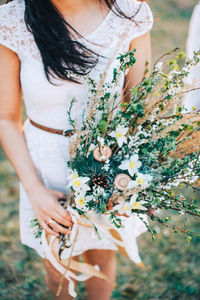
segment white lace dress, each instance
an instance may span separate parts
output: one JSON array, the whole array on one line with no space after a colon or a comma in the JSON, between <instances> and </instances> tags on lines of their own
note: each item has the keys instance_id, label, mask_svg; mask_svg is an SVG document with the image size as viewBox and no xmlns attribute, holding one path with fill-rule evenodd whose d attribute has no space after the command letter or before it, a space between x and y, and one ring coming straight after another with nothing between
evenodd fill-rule
<instances>
[{"instance_id":1,"label":"white lace dress","mask_svg":"<svg viewBox=\"0 0 200 300\"><path fill-rule=\"evenodd\" d=\"M73 112L79 120L88 98L88 88L84 76L81 78L82 84L80 85L58 79L53 81L59 85L51 85L46 78L40 54L32 34L27 29L24 20L24 15L25 5L23 0L15 0L0 7L0 43L17 53L21 63L20 74L22 90L28 117L38 123L52 128L63 129L70 129L66 114L69 108L70 101L74 97L78 100L75 108ZM151 29L153 21L152 14L147 4L144 1L141 8L133 21L116 16L111 10L100 26L94 31L80 41L86 44L89 48L102 55L96 67L91 71L90 76L99 82L100 74L104 71L109 60L111 60L106 80L111 79L112 69L117 63L116 57L121 53L125 53L129 48L130 41L137 37L146 33ZM69 158L68 148L70 139L67 137L49 133L32 126L28 119L24 125L24 133L28 149L36 169L42 181L47 187L67 193L67 181L68 173L67 162ZM20 184L20 232L21 242L36 250L41 257L44 257L40 240L35 238L30 225L30 221L34 216L30 202L21 183ZM100 240L91 228L80 226L79 234L73 250L73 255L78 255L89 249L106 249L117 250L117 247L108 231ZM144 223L136 216L125 219L126 227L122 230L121 235L130 258L138 264L141 260L139 254L136 240L137 236L146 231ZM118 4L123 11L129 16L135 14L139 8L140 2L133 0L117 0ZM117 88L120 93L122 90L124 78L121 78L121 84Z\"/></svg>"}]
</instances>

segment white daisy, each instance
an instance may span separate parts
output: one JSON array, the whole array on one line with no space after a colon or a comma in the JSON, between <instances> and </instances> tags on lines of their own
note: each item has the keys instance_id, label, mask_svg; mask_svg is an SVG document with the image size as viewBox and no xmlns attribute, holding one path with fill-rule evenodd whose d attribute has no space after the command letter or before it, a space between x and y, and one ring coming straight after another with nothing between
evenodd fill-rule
<instances>
[{"instance_id":1,"label":"white daisy","mask_svg":"<svg viewBox=\"0 0 200 300\"><path fill-rule=\"evenodd\" d=\"M114 206L113 209L113 210L118 212L121 216L122 215L126 214L127 216L131 216L132 212L131 211L131 207L130 203L125 201L121 201L120 204Z\"/></svg>"},{"instance_id":2,"label":"white daisy","mask_svg":"<svg viewBox=\"0 0 200 300\"><path fill-rule=\"evenodd\" d=\"M134 188L138 186L139 186L143 189L147 188L149 186L149 182L152 181L153 176L146 174L138 173L136 179L137 180L130 181L128 187L130 189Z\"/></svg>"},{"instance_id":3,"label":"white daisy","mask_svg":"<svg viewBox=\"0 0 200 300\"><path fill-rule=\"evenodd\" d=\"M139 158L137 154L135 154L131 156L130 159L129 159L122 161L121 165L118 167L123 170L128 170L129 173L132 177L136 172L137 174L138 169L140 168L142 164L138 159Z\"/></svg>"},{"instance_id":4,"label":"white daisy","mask_svg":"<svg viewBox=\"0 0 200 300\"><path fill-rule=\"evenodd\" d=\"M128 131L128 128L125 127L121 125L119 125L116 127L116 131L112 131L109 135L117 140L117 142L119 147L122 147L123 144L128 142L127 141L126 135Z\"/></svg>"},{"instance_id":5,"label":"white daisy","mask_svg":"<svg viewBox=\"0 0 200 300\"><path fill-rule=\"evenodd\" d=\"M132 210L146 210L148 209L141 204L144 204L148 202L141 200L143 201L136 201L138 197L137 193L136 195L135 193L130 199L130 206Z\"/></svg>"},{"instance_id":6,"label":"white daisy","mask_svg":"<svg viewBox=\"0 0 200 300\"><path fill-rule=\"evenodd\" d=\"M72 187L75 191L79 191L79 192L81 191L82 193L86 193L86 192L91 189L90 188L88 184L86 183L91 179L88 177L79 177L78 173L73 171L69 177L68 176L69 183L67 187Z\"/></svg>"},{"instance_id":7,"label":"white daisy","mask_svg":"<svg viewBox=\"0 0 200 300\"><path fill-rule=\"evenodd\" d=\"M84 194L78 194L80 195L76 195L75 199L76 207L81 210L86 212L87 210L88 212L88 208L86 206L87 202L91 200L92 197L90 196L84 196Z\"/></svg>"}]
</instances>

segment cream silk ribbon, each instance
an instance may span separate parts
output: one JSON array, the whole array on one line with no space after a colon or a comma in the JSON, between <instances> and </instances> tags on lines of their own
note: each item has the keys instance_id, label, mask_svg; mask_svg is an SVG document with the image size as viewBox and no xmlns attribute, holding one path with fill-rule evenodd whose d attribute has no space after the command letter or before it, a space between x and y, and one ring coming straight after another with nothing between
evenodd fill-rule
<instances>
[{"instance_id":1,"label":"cream silk ribbon","mask_svg":"<svg viewBox=\"0 0 200 300\"><path fill-rule=\"evenodd\" d=\"M60 243L58 239L54 236L45 233L45 231L42 232L42 246L45 256L58 272L59 272L63 275L62 279L65 278L68 280L69 284L68 288L68 292L72 297L76 298L75 285L74 281L84 281L94 276L105 280L109 282L109 280L105 274L101 272L98 265L93 266L89 264L85 263L78 262L72 259L73 246L76 242L79 230L79 226L93 227L93 223L91 220L91 224L86 224L82 222L80 216L77 211L76 211L70 207L68 209L71 215L73 223L74 223L70 237L70 241L71 247L63 251L63 255L59 259L59 253ZM119 249L120 252L127 256L128 255L125 249L119 233L115 230L103 224L98 224L96 228L101 229L101 233L108 235L108 229L111 235L109 236ZM59 285L57 296L62 288L62 282L60 287ZM71 271L79 272L83 274L76 275ZM144 264L140 263L136 265L138 265L144 269ZM110 282L111 286L113 284Z\"/></svg>"}]
</instances>

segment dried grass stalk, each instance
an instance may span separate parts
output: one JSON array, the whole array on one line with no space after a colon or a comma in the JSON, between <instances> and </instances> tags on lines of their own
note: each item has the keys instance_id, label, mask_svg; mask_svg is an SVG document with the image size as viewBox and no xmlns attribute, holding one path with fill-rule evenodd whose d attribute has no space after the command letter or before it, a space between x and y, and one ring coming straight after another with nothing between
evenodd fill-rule
<instances>
[{"instance_id":1,"label":"dried grass stalk","mask_svg":"<svg viewBox=\"0 0 200 300\"><path fill-rule=\"evenodd\" d=\"M200 150L200 131L196 132L193 132L190 137L186 139L177 146L175 151L173 152L171 156L175 158L182 158L186 155L199 152Z\"/></svg>"},{"instance_id":2,"label":"dried grass stalk","mask_svg":"<svg viewBox=\"0 0 200 300\"><path fill-rule=\"evenodd\" d=\"M198 112L190 112L192 113L185 114L181 119L177 121L173 124L164 129L161 133L161 137L165 136L168 132L172 131L176 131L176 130L180 129L180 128L182 124L187 125L195 125L199 120L200 122L200 113ZM187 131L186 134L187 136Z\"/></svg>"},{"instance_id":3,"label":"dried grass stalk","mask_svg":"<svg viewBox=\"0 0 200 300\"><path fill-rule=\"evenodd\" d=\"M80 144L81 138L81 133L79 129L76 120L75 123L75 133L70 139L69 148L69 152L71 157L75 157L76 156L76 152L79 144Z\"/></svg>"},{"instance_id":4,"label":"dried grass stalk","mask_svg":"<svg viewBox=\"0 0 200 300\"><path fill-rule=\"evenodd\" d=\"M200 187L200 178L198 179L197 180L196 182L195 180L194 186L199 187Z\"/></svg>"}]
</instances>

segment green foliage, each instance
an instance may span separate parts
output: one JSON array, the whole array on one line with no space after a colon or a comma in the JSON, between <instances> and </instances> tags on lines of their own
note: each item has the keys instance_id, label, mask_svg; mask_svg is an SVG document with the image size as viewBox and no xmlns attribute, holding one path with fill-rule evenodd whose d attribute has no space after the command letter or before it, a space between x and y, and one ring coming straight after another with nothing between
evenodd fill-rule
<instances>
[{"instance_id":1,"label":"green foliage","mask_svg":"<svg viewBox=\"0 0 200 300\"><path fill-rule=\"evenodd\" d=\"M109 126L109 123L105 120L100 120L97 126L101 133L106 133Z\"/></svg>"}]
</instances>

